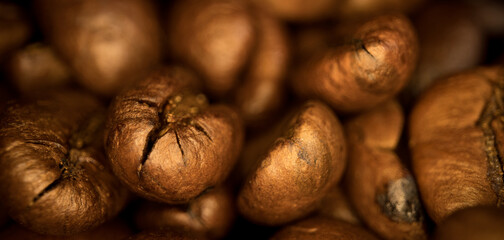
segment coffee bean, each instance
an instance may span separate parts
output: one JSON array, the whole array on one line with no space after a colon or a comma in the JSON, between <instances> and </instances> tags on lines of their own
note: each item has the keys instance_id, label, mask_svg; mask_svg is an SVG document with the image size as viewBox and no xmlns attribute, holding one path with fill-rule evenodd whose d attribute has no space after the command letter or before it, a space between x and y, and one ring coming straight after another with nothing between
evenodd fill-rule
<instances>
[{"instance_id":1,"label":"coffee bean","mask_svg":"<svg viewBox=\"0 0 504 240\"><path fill-rule=\"evenodd\" d=\"M393 97L405 86L415 67L418 51L417 40L413 27L407 18L401 15L384 15L370 20L350 31L347 35L351 36L349 41L320 53L314 56L293 73L293 79L292 84L295 90L299 95L303 96L320 98L327 102L335 109L342 112L356 112L370 108Z\"/></svg>"},{"instance_id":2,"label":"coffee bean","mask_svg":"<svg viewBox=\"0 0 504 240\"><path fill-rule=\"evenodd\" d=\"M44 0L37 0L34 7L38 15L38 21L41 25L43 32L51 44L68 63L76 75L78 81L87 88L104 96L113 96L126 86L130 85L148 73L154 65L159 63L161 48L161 37L160 28L154 7L150 1L136 0L116 0L103 2L99 0L74 1Z\"/></svg>"},{"instance_id":3,"label":"coffee bean","mask_svg":"<svg viewBox=\"0 0 504 240\"><path fill-rule=\"evenodd\" d=\"M257 168L247 179L238 196L238 208L245 217L257 223L271 225L280 225L305 216L317 208L319 203L327 193L340 179L346 164L346 146L341 125L331 109L321 102L317 101L309 101L301 106L296 115L290 119L282 134L269 149L266 155L261 158Z\"/></svg>"},{"instance_id":4,"label":"coffee bean","mask_svg":"<svg viewBox=\"0 0 504 240\"><path fill-rule=\"evenodd\" d=\"M210 0L206 1L190 0L188 1L178 1L166 15L167 21L168 47L175 57L189 64L204 77L205 84L212 95L224 95L237 84L238 76L250 55L256 35L250 9L246 1L222 0Z\"/></svg>"},{"instance_id":5,"label":"coffee bean","mask_svg":"<svg viewBox=\"0 0 504 240\"><path fill-rule=\"evenodd\" d=\"M502 167L503 137L502 123L503 109L502 99L504 86L504 70L501 66L491 68L481 68L457 74L441 80L432 87L428 89L415 106L410 117L410 145L412 152L413 168L418 184L424 205L429 215L436 223L440 223L449 215L459 209L480 205L501 206L504 195L504 187Z\"/></svg>"},{"instance_id":6,"label":"coffee bean","mask_svg":"<svg viewBox=\"0 0 504 240\"><path fill-rule=\"evenodd\" d=\"M26 228L42 234L68 235L84 231L96 226L113 217L124 207L128 193L107 167L100 142L105 117L104 110L96 100L89 95L67 89L60 92L48 92L46 97L29 100L13 102L6 107L0 118L0 184L0 192L4 199L2 202L11 217Z\"/></svg>"},{"instance_id":7,"label":"coffee bean","mask_svg":"<svg viewBox=\"0 0 504 240\"><path fill-rule=\"evenodd\" d=\"M241 120L237 113L227 106L209 104L205 96L191 89L191 82L197 81L194 75L186 69L171 66L156 71L135 86L116 97L111 106L106 136L106 148L110 162L115 173L132 191L148 199L168 203L187 203L207 189L222 183L235 163L243 142L243 128Z\"/></svg>"},{"instance_id":8,"label":"coffee bean","mask_svg":"<svg viewBox=\"0 0 504 240\"><path fill-rule=\"evenodd\" d=\"M345 131L347 135L349 150L348 164L345 181L349 196L358 213L369 227L385 239L427 239L425 221L415 181L412 175L394 151L396 148L403 129L404 117L400 105L395 101L389 101L350 119L345 123Z\"/></svg>"}]
</instances>

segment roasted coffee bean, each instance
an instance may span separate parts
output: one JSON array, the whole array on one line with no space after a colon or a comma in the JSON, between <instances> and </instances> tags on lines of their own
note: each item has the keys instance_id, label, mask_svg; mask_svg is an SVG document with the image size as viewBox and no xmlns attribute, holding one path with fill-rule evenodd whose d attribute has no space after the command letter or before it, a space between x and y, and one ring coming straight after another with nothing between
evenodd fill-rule
<instances>
[{"instance_id":1,"label":"roasted coffee bean","mask_svg":"<svg viewBox=\"0 0 504 240\"><path fill-rule=\"evenodd\" d=\"M243 81L238 87L235 92L236 103L247 125L260 126L274 117L276 112L285 101L285 76L290 57L290 51L288 37L285 27L281 22L266 14L256 10L257 38L257 42L254 53L251 57L247 72Z\"/></svg>"},{"instance_id":2,"label":"roasted coffee bean","mask_svg":"<svg viewBox=\"0 0 504 240\"><path fill-rule=\"evenodd\" d=\"M293 75L292 83L295 90L300 96L317 97L323 99L338 111L347 112L354 112L370 108L393 97L405 86L415 67L418 51L418 46L416 35L412 26L407 18L401 15L387 15L378 17L366 22L356 29L352 29L354 32L346 43L329 49L313 57L300 67Z\"/></svg>"},{"instance_id":3,"label":"roasted coffee bean","mask_svg":"<svg viewBox=\"0 0 504 240\"><path fill-rule=\"evenodd\" d=\"M58 92L49 92L46 97L23 101L13 102L6 107L0 118L0 195L4 197L2 203L12 218L26 228L42 234L67 235L84 231L96 226L115 216L125 204L128 192L106 166L101 144L103 125L105 118L104 110L96 100L89 95L79 92L65 89Z\"/></svg>"},{"instance_id":4,"label":"roasted coffee bean","mask_svg":"<svg viewBox=\"0 0 504 240\"><path fill-rule=\"evenodd\" d=\"M278 225L301 218L316 209L321 200L327 193L340 179L346 164L346 146L342 129L338 120L329 107L318 101L309 101L300 107L299 111L290 119L283 132L277 139L266 155L260 159L259 165L247 179L238 196L238 208L245 217L257 223L271 225Z\"/></svg>"},{"instance_id":5,"label":"roasted coffee bean","mask_svg":"<svg viewBox=\"0 0 504 240\"><path fill-rule=\"evenodd\" d=\"M79 82L88 89L105 96L111 96L116 93L122 88L129 85L150 71L150 68L158 62L161 52L160 29L155 10L150 1L138 0L113 0L109 1L89 0L63 1L59 0L37 0L35 6L42 29L51 44L69 64L74 71Z\"/></svg>"},{"instance_id":6,"label":"roasted coffee bean","mask_svg":"<svg viewBox=\"0 0 504 240\"><path fill-rule=\"evenodd\" d=\"M160 203L148 202L143 203L136 215L136 225L143 230L157 230L169 228L177 228L186 230L200 236L205 236L212 239L221 239L227 234L234 220L235 212L235 208L232 193L226 187L222 186L214 189L210 189L197 198L192 200L188 203L183 205L169 205Z\"/></svg>"},{"instance_id":7,"label":"roasted coffee bean","mask_svg":"<svg viewBox=\"0 0 504 240\"><path fill-rule=\"evenodd\" d=\"M256 36L254 25L254 20L247 2L243 0L209 0L205 1L193 0L177 1L171 10L166 14L168 17L167 22L168 48L175 57L188 63L204 76L205 85L212 94L223 95L233 88L238 80L238 76L250 55Z\"/></svg>"},{"instance_id":8,"label":"roasted coffee bean","mask_svg":"<svg viewBox=\"0 0 504 240\"><path fill-rule=\"evenodd\" d=\"M166 67L152 73L150 76L116 97L109 112L106 141L106 150L114 172L131 190L148 199L168 203L186 203L208 189L220 184L227 177L237 158L243 142L243 127L239 115L232 109L224 105L209 105L205 96L191 90L191 82L197 82L195 75L185 69L178 67Z\"/></svg>"},{"instance_id":9,"label":"roasted coffee bean","mask_svg":"<svg viewBox=\"0 0 504 240\"><path fill-rule=\"evenodd\" d=\"M432 219L438 223L457 210L479 205L501 206L504 195L504 188L502 164L504 134L503 127L504 106L503 102L504 80L504 67L489 67L476 69L445 78L439 81L425 92L414 108L410 118L410 147L412 151L413 168L425 208Z\"/></svg>"},{"instance_id":10,"label":"roasted coffee bean","mask_svg":"<svg viewBox=\"0 0 504 240\"><path fill-rule=\"evenodd\" d=\"M60 236L42 235L31 231L17 224L13 224L8 227L4 230L0 232L0 239L7 240L33 239L42 240L103 240L120 239L124 239L132 235L132 231L125 222L119 220L115 220L103 224L93 229L80 233L70 236L72 237L64 236Z\"/></svg>"},{"instance_id":11,"label":"roasted coffee bean","mask_svg":"<svg viewBox=\"0 0 504 240\"><path fill-rule=\"evenodd\" d=\"M412 175L394 151L399 141L403 127L404 117L400 105L395 101L389 101L366 112L360 114L348 120L345 124L349 152L348 165L345 180L350 199L363 221L373 230L385 239L427 239L421 205L415 181Z\"/></svg>"},{"instance_id":12,"label":"roasted coffee bean","mask_svg":"<svg viewBox=\"0 0 504 240\"><path fill-rule=\"evenodd\" d=\"M437 227L435 234L433 239L444 240L479 240L483 239L488 240L497 240L504 239L504 228L502 228L504 221L504 210L494 207L484 207L480 206L460 210L451 215Z\"/></svg>"},{"instance_id":13,"label":"roasted coffee bean","mask_svg":"<svg viewBox=\"0 0 504 240\"><path fill-rule=\"evenodd\" d=\"M61 87L70 84L70 70L57 53L49 46L42 43L34 43L23 48L13 53L7 64L7 71L12 83L21 94L29 94L35 92Z\"/></svg>"},{"instance_id":14,"label":"roasted coffee bean","mask_svg":"<svg viewBox=\"0 0 504 240\"><path fill-rule=\"evenodd\" d=\"M31 34L32 28L25 15L25 14L21 8L15 4L3 1L4 2L0 2L0 59L3 59L10 52L20 47L27 41Z\"/></svg>"},{"instance_id":15,"label":"roasted coffee bean","mask_svg":"<svg viewBox=\"0 0 504 240\"><path fill-rule=\"evenodd\" d=\"M319 217L317 218L311 218L286 227L285 227L274 235L271 239L274 240L283 240L281 239L290 240L343 240L377 240L377 238L361 227L341 221L328 218L323 218Z\"/></svg>"}]
</instances>

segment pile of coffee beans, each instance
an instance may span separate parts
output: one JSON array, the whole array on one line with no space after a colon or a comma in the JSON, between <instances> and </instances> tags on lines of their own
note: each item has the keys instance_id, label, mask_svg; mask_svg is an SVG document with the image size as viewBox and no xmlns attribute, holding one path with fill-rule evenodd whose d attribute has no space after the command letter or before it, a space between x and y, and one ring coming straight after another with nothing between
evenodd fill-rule
<instances>
[{"instance_id":1,"label":"pile of coffee beans","mask_svg":"<svg viewBox=\"0 0 504 240\"><path fill-rule=\"evenodd\" d=\"M504 3L496 0L411 0L171 0L0 0L0 225L0 239L345 239L504 239Z\"/></svg>"}]
</instances>

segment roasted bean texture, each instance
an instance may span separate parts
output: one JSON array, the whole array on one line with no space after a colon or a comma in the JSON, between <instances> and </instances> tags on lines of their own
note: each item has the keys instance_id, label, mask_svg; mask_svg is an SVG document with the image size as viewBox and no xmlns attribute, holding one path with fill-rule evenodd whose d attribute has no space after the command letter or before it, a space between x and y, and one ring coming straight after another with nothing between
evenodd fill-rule
<instances>
[{"instance_id":1,"label":"roasted bean texture","mask_svg":"<svg viewBox=\"0 0 504 240\"><path fill-rule=\"evenodd\" d=\"M2 203L12 218L27 228L42 234L50 234L67 235L83 231L96 226L115 216L126 203L127 192L110 170L105 161L101 143L103 126L105 118L102 107L94 98L80 92L66 90L60 93L53 93L48 96L30 100L13 102L8 105L0 117L0 176Z\"/></svg>"},{"instance_id":2,"label":"roasted bean texture","mask_svg":"<svg viewBox=\"0 0 504 240\"><path fill-rule=\"evenodd\" d=\"M238 197L238 206L241 213L254 222L270 225L280 225L301 218L315 209L328 191L341 179L346 163L346 146L342 128L339 121L331 110L324 104L318 101L309 101L301 106L297 113L290 119L283 132L269 149L265 156L261 158L255 171L248 177L241 190Z\"/></svg>"},{"instance_id":3,"label":"roasted bean texture","mask_svg":"<svg viewBox=\"0 0 504 240\"><path fill-rule=\"evenodd\" d=\"M500 67L481 68L452 76L442 80L426 92L415 107L410 118L410 146L412 150L414 172L417 179L421 195L427 211L434 221L438 223L452 213L460 209L480 205L501 206L504 195L503 186L502 157L504 134L502 129L504 68Z\"/></svg>"},{"instance_id":4,"label":"roasted bean texture","mask_svg":"<svg viewBox=\"0 0 504 240\"><path fill-rule=\"evenodd\" d=\"M241 119L235 111L225 105L209 105L205 96L191 89L191 82L198 81L192 72L180 67L169 66L156 71L135 86L116 97L110 109L107 126L106 143L107 154L115 174L134 192L149 199L169 203L186 203L208 189L222 183L235 163L243 141L243 130Z\"/></svg>"},{"instance_id":5,"label":"roasted bean texture","mask_svg":"<svg viewBox=\"0 0 504 240\"><path fill-rule=\"evenodd\" d=\"M424 240L429 239L500 238L504 185L504 1L498 0L198 0L0 0L0 239L344 239ZM120 221L125 231L116 231L108 224Z\"/></svg>"},{"instance_id":6,"label":"roasted bean texture","mask_svg":"<svg viewBox=\"0 0 504 240\"><path fill-rule=\"evenodd\" d=\"M397 146L403 126L404 118L400 105L395 101L389 101L369 111L362 113L346 122L345 129L348 139L349 153L348 166L346 174L346 180L349 196L357 211L367 225L385 239L426 239L427 235L425 229L423 213L415 181L412 175L394 151Z\"/></svg>"},{"instance_id":7,"label":"roasted bean texture","mask_svg":"<svg viewBox=\"0 0 504 240\"><path fill-rule=\"evenodd\" d=\"M407 18L401 15L385 15L369 20L347 34L348 41L317 54L301 66L293 75L292 83L295 90L299 95L321 98L338 111L347 112L354 112L363 110L374 106L389 99L399 92L407 83L415 67L418 53L418 45L415 31Z\"/></svg>"}]
</instances>

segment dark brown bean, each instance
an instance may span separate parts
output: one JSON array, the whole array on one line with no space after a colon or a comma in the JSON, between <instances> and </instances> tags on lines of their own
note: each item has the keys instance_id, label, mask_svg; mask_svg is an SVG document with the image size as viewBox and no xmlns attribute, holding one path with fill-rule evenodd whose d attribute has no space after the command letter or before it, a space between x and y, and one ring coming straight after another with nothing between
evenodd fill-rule
<instances>
[{"instance_id":1,"label":"dark brown bean","mask_svg":"<svg viewBox=\"0 0 504 240\"><path fill-rule=\"evenodd\" d=\"M504 90L504 68L499 67L479 68L442 79L426 91L414 108L410 118L410 137L409 144L412 151L413 168L425 208L432 219L438 223L457 210L479 205L501 206L504 198L504 187L502 167L503 145L504 138L503 126L504 106L503 102Z\"/></svg>"},{"instance_id":2,"label":"dark brown bean","mask_svg":"<svg viewBox=\"0 0 504 240\"><path fill-rule=\"evenodd\" d=\"M128 192L106 166L101 143L105 114L99 103L88 95L70 90L59 92L49 92L46 97L30 100L14 102L7 106L0 119L0 184L0 195L4 197L2 202L13 219L28 229L44 234L66 235L81 232L96 226L115 216L125 204Z\"/></svg>"},{"instance_id":3,"label":"dark brown bean","mask_svg":"<svg viewBox=\"0 0 504 240\"><path fill-rule=\"evenodd\" d=\"M361 25L356 29L351 30L356 32L348 35L351 42L327 50L315 56L293 73L293 86L298 95L321 98L330 104L336 111L349 112L354 112L370 108L393 97L405 86L415 67L418 52L417 39L413 27L407 18L401 15L385 15L373 19Z\"/></svg>"},{"instance_id":4,"label":"dark brown bean","mask_svg":"<svg viewBox=\"0 0 504 240\"><path fill-rule=\"evenodd\" d=\"M167 22L168 46L170 51L177 58L186 62L204 76L205 85L212 94L219 95L225 94L236 85L239 74L249 58L256 36L253 19L246 1L242 0L209 0L205 1L193 0L177 1L168 14Z\"/></svg>"},{"instance_id":5,"label":"dark brown bean","mask_svg":"<svg viewBox=\"0 0 504 240\"><path fill-rule=\"evenodd\" d=\"M346 164L346 146L341 126L338 120L329 107L318 101L307 101L299 110L295 116L290 119L283 133L277 139L266 155L262 157L258 167L248 178L241 190L238 197L238 208L245 217L257 223L271 225L278 225L301 218L316 209L322 199L333 186L338 182L342 175Z\"/></svg>"},{"instance_id":6,"label":"dark brown bean","mask_svg":"<svg viewBox=\"0 0 504 240\"><path fill-rule=\"evenodd\" d=\"M150 76L116 97L111 106L106 137L106 150L114 172L133 191L142 196L152 200L168 203L186 203L207 189L222 183L235 163L243 143L243 126L240 118L235 111L225 105L209 105L205 96L196 92L191 87L191 82L197 82L194 74L187 70L179 67L166 67L152 73Z\"/></svg>"},{"instance_id":7,"label":"dark brown bean","mask_svg":"<svg viewBox=\"0 0 504 240\"><path fill-rule=\"evenodd\" d=\"M59 0L36 0L35 7L44 33L52 45L70 65L80 83L87 88L102 95L111 96L124 87L130 85L150 71L152 66L158 63L161 51L160 34L160 27L157 21L156 12L150 1L138 0L114 0L110 1L90 0L65 1Z\"/></svg>"},{"instance_id":8,"label":"dark brown bean","mask_svg":"<svg viewBox=\"0 0 504 240\"><path fill-rule=\"evenodd\" d=\"M400 105L394 100L382 104L347 121L345 125L349 149L349 157L345 181L351 201L364 222L374 231L385 239L427 239L422 209L415 181L412 175L394 151L399 141L403 127L404 117Z\"/></svg>"}]
</instances>

